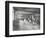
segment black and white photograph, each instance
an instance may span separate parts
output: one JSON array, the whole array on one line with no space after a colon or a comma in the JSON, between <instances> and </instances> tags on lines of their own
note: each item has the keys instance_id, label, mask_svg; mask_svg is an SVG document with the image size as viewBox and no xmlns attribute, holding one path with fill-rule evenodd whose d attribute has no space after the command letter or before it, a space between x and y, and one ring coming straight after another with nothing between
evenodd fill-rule
<instances>
[{"instance_id":1,"label":"black and white photograph","mask_svg":"<svg viewBox=\"0 0 46 38\"><path fill-rule=\"evenodd\" d=\"M21 7L13 7L14 12L14 16L13 25L13 31L24 30L40 30L40 8L33 8Z\"/></svg>"},{"instance_id":2,"label":"black and white photograph","mask_svg":"<svg viewBox=\"0 0 46 38\"><path fill-rule=\"evenodd\" d=\"M45 18L44 16L45 12L44 13L45 8L45 4L44 3L40 3L26 2L18 2L12 1L14 2L9 1L11 2L7 1L6 2L6 7L5 11L8 13L4 14L7 16L5 17L7 21L6 22L6 26L5 24L6 28L5 27L6 31L5 29L6 33L6 37L9 36L7 37L11 36L9 37L14 36L20 36L33 35L44 35L46 33L44 31L46 30L44 29L45 25L44 23L45 23L44 17Z\"/></svg>"}]
</instances>

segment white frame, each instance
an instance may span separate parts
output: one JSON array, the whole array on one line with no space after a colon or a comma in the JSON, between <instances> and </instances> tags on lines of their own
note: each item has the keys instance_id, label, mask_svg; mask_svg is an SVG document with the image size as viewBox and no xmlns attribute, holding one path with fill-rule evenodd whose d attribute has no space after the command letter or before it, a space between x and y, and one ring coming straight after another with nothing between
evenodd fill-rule
<instances>
[{"instance_id":1,"label":"white frame","mask_svg":"<svg viewBox=\"0 0 46 38\"><path fill-rule=\"evenodd\" d=\"M9 6L9 35L14 35L27 34L32 34L43 33L43 5L30 4L24 4L14 3L10 3ZM27 8L31 7L36 8L40 8L40 30L34 30L22 31L13 31L13 15L14 17L13 12L13 7L29 7Z\"/></svg>"}]
</instances>

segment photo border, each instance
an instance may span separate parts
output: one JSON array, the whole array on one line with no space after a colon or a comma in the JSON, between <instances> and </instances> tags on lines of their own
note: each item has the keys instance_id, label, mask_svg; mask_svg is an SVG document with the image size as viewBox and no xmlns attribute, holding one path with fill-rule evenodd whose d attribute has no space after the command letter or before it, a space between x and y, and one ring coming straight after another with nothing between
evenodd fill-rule
<instances>
[{"instance_id":1,"label":"photo border","mask_svg":"<svg viewBox=\"0 0 46 38\"><path fill-rule=\"evenodd\" d=\"M45 3L41 3L33 2L24 2L12 1L5 1L5 36L7 37L11 37L22 36L27 36L38 35L44 35L45 33ZM32 34L28 34L16 35L9 35L9 4L12 3L16 3L27 4L34 4L39 5L43 5L43 23L44 21L43 26L44 24L43 29L43 33Z\"/></svg>"}]
</instances>

